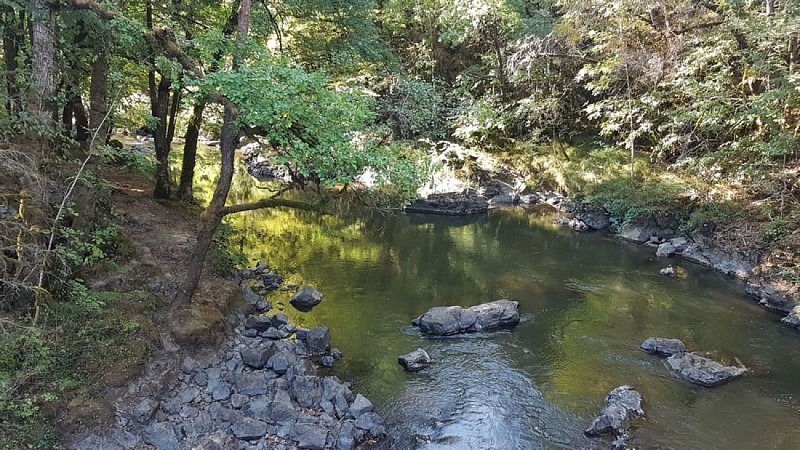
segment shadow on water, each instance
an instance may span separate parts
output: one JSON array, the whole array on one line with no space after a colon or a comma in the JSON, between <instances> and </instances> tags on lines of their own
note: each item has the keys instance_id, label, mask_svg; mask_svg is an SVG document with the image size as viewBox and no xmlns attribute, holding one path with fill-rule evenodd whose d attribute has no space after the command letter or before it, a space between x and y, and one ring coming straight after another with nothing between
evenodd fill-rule
<instances>
[{"instance_id":1,"label":"shadow on water","mask_svg":"<svg viewBox=\"0 0 800 450\"><path fill-rule=\"evenodd\" d=\"M295 323L308 328L324 323L331 327L334 344L346 355L332 371L371 399L396 438L395 448L446 449L584 448L593 445L581 432L601 407L606 392L622 384L632 384L644 395L647 420L636 424L634 444L642 448L796 448L800 438L800 337L743 295L737 284L709 270L674 260L655 259L652 249L625 245L598 234L578 234L552 224L553 217L541 211L499 210L468 220L438 217L364 215L347 217L278 209L237 214L228 220L239 232L240 245L252 262L265 260L292 283L317 286L325 295L324 301L308 315L286 308ZM471 305L499 298L518 299L524 320L512 331L445 339L426 339L410 327L410 321L433 305ZM730 362L735 356L754 369L753 375L715 389L699 388L669 377L661 360L639 351L640 342L650 336L679 337L692 349L708 351ZM395 359L421 346L429 351L436 362L421 374L405 374ZM240 173L243 188L232 195L237 202L253 197L257 183ZM663 278L657 270L669 263L684 265L686 278ZM274 293L269 300L286 305L289 293ZM212 181L212 171L199 178ZM210 183L197 189L208 193Z\"/></svg>"}]
</instances>

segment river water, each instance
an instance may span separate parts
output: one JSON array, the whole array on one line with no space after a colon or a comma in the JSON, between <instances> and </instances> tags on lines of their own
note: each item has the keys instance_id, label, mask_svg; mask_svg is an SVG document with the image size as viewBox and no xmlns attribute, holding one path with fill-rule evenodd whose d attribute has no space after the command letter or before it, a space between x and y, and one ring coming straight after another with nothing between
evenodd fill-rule
<instances>
[{"instance_id":1,"label":"river water","mask_svg":"<svg viewBox=\"0 0 800 450\"><path fill-rule=\"evenodd\" d=\"M239 214L228 219L237 232L236 241L252 262L266 261L290 283L314 286L324 293L324 301L310 313L299 313L287 304L290 293L274 293L268 298L303 328L325 324L332 330L333 342L345 355L330 372L347 381L373 401L400 449L525 449L602 447L602 441L590 440L581 433L601 408L606 393L621 384L632 384L644 395L646 419L633 424L633 444L640 448L709 449L800 449L800 336L742 294L741 285L708 269L677 260L655 259L654 249L627 244L598 233L579 234L554 224L551 210L500 209L469 219L428 216L367 214L345 217L292 210L267 210ZM422 337L409 323L432 306L451 305L469 306L501 298L519 300L522 322L512 330L436 339ZM708 351L727 363L737 358L753 370L750 376L710 390L670 377L660 359L638 350L641 342L650 336L681 338L691 350ZM436 362L420 374L405 374L396 358L419 347L426 349ZM260 195L254 181L239 172L231 203ZM682 266L681 277L668 279L657 274L668 262ZM200 191L213 177L213 172L198 173Z\"/></svg>"}]
</instances>

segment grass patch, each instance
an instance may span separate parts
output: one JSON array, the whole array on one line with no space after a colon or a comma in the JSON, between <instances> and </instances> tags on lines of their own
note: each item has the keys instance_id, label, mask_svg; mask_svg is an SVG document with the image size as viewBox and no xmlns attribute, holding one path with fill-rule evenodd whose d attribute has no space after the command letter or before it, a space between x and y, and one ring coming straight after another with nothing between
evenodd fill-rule
<instances>
[{"instance_id":1,"label":"grass patch","mask_svg":"<svg viewBox=\"0 0 800 450\"><path fill-rule=\"evenodd\" d=\"M123 293L90 291L78 282L70 284L57 298L63 299L50 305L42 323L35 327L22 325L24 320L1 319L3 326L0 330L0 449L17 449L21 448L44 449L53 448L56 443L56 431L50 423L57 412L67 410L79 414L85 401L79 400L103 390L106 386L120 385L142 368L159 342L158 329L152 318L154 312L163 305L164 300L155 295L141 291ZM98 412L94 417L106 417Z\"/></svg>"}]
</instances>

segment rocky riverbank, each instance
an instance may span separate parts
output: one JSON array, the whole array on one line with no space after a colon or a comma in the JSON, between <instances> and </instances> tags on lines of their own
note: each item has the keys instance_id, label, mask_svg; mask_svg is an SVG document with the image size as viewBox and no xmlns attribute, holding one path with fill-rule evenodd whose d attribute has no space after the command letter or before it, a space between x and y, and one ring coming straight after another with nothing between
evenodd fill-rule
<instances>
[{"instance_id":1,"label":"rocky riverbank","mask_svg":"<svg viewBox=\"0 0 800 450\"><path fill-rule=\"evenodd\" d=\"M289 323L287 315L262 313L247 315L239 310L233 317L233 332L218 346L202 351L176 351L183 359L155 358L142 376L131 383L123 394L112 402L116 413L114 425L100 430L96 429L67 447L76 450L130 450L148 445L159 450L201 449L351 449L384 439L386 435L382 420L368 399L352 391L348 383L319 373L321 366L330 366L342 354L330 347L330 332L325 326L312 330L299 330ZM250 311L268 309L270 305L250 289L243 287ZM247 271L252 275L271 280L275 277L263 269Z\"/></svg>"}]
</instances>

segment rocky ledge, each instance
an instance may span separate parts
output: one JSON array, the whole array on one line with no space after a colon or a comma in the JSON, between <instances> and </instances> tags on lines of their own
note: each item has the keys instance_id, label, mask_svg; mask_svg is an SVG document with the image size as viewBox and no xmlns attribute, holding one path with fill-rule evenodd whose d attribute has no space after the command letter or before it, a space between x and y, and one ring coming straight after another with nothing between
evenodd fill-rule
<instances>
[{"instance_id":1,"label":"rocky ledge","mask_svg":"<svg viewBox=\"0 0 800 450\"><path fill-rule=\"evenodd\" d=\"M434 307L421 316L412 321L412 325L416 326L425 334L442 336L490 330L517 325L520 319L517 301L503 299L471 307L466 309L459 306L441 307Z\"/></svg>"},{"instance_id":2,"label":"rocky ledge","mask_svg":"<svg viewBox=\"0 0 800 450\"><path fill-rule=\"evenodd\" d=\"M163 450L232 450L353 449L367 442L382 441L386 436L383 421L374 410L371 402L334 376L322 376L317 373L317 365L329 366L342 355L330 346L330 331L324 326L311 330L296 329L284 314L264 315L256 314L241 318L232 335L219 349L186 357L179 365L154 366L115 403L117 410L116 425L86 437L69 447L74 450L126 450L144 448ZM264 299L259 295L250 295L251 308Z\"/></svg>"}]
</instances>

